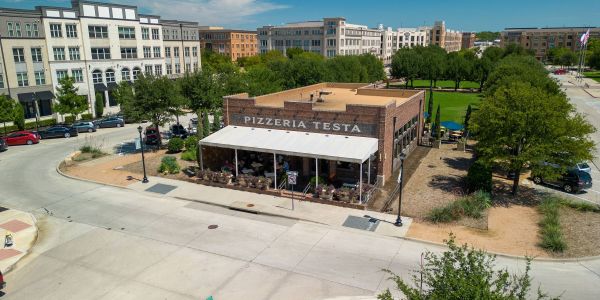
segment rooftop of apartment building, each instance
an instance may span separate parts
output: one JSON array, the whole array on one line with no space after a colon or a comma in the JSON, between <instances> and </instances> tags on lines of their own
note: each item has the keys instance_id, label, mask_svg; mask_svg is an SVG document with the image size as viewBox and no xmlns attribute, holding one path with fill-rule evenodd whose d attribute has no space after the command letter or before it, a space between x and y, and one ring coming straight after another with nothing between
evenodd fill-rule
<instances>
[{"instance_id":1,"label":"rooftop of apartment building","mask_svg":"<svg viewBox=\"0 0 600 300\"><path fill-rule=\"evenodd\" d=\"M573 26L571 27L515 27L505 28L504 31L547 31L566 30L570 30L574 29L579 30L596 29L600 29L600 27L578 26Z\"/></svg>"},{"instance_id":2,"label":"rooftop of apartment building","mask_svg":"<svg viewBox=\"0 0 600 300\"><path fill-rule=\"evenodd\" d=\"M312 85L251 98L247 93L229 96L229 97L239 99L253 99L256 106L283 108L285 102L294 102L313 103L312 109L322 111L345 111L347 105L377 106L384 107L394 103L399 106L421 92L416 90L391 90L374 88L370 85L365 83L321 83Z\"/></svg>"},{"instance_id":3,"label":"rooftop of apartment building","mask_svg":"<svg viewBox=\"0 0 600 300\"><path fill-rule=\"evenodd\" d=\"M228 33L240 33L257 34L257 31L238 29L229 29L221 27L201 26L199 27L198 27L200 32L209 32Z\"/></svg>"}]
</instances>

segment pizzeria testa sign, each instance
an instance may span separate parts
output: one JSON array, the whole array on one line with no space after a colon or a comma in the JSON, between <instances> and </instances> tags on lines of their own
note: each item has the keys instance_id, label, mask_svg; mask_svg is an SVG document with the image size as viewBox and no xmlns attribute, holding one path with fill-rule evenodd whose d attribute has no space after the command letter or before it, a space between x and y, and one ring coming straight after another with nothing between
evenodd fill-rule
<instances>
[{"instance_id":1,"label":"pizzeria testa sign","mask_svg":"<svg viewBox=\"0 0 600 300\"><path fill-rule=\"evenodd\" d=\"M311 120L293 119L280 118L239 115L233 115L232 120L235 124L242 125L260 125L264 127L273 127L285 129L284 128L309 130L313 131L324 131L359 134L374 134L374 125L368 124L347 123L339 122L331 122Z\"/></svg>"}]
</instances>

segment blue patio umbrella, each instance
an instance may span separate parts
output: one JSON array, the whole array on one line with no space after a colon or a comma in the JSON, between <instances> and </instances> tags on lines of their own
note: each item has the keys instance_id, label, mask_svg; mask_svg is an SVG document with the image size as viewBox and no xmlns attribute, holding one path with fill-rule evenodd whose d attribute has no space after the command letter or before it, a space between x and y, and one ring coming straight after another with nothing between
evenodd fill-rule
<instances>
[{"instance_id":1,"label":"blue patio umbrella","mask_svg":"<svg viewBox=\"0 0 600 300\"><path fill-rule=\"evenodd\" d=\"M424 112L424 118L428 118L429 117L429 113L428 112Z\"/></svg>"},{"instance_id":2,"label":"blue patio umbrella","mask_svg":"<svg viewBox=\"0 0 600 300\"><path fill-rule=\"evenodd\" d=\"M442 126L450 130L454 130L453 131L457 130L461 130L465 127L461 124L457 123L453 121L443 121L445 122L441 122L441 126Z\"/></svg>"}]
</instances>

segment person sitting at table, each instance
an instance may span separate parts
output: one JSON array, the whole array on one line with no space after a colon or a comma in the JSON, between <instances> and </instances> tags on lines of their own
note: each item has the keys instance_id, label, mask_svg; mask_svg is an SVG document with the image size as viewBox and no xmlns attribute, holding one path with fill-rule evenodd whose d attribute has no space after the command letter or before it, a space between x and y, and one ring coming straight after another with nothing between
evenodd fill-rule
<instances>
[{"instance_id":1,"label":"person sitting at table","mask_svg":"<svg viewBox=\"0 0 600 300\"><path fill-rule=\"evenodd\" d=\"M228 172L232 172L230 171L234 170L235 166L232 164L227 160L226 160L223 166L222 171Z\"/></svg>"}]
</instances>

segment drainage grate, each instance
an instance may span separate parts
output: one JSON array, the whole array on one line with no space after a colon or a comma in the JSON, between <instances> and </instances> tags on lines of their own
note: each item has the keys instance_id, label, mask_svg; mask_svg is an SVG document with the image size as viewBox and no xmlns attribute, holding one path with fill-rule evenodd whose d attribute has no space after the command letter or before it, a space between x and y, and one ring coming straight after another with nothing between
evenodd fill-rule
<instances>
[{"instance_id":1,"label":"drainage grate","mask_svg":"<svg viewBox=\"0 0 600 300\"><path fill-rule=\"evenodd\" d=\"M357 229L369 231L375 231L380 221L376 219L370 218L361 217L353 216L348 216L342 226Z\"/></svg>"},{"instance_id":2,"label":"drainage grate","mask_svg":"<svg viewBox=\"0 0 600 300\"><path fill-rule=\"evenodd\" d=\"M176 186L168 185L158 183L160 184L156 184L149 188L144 191L162 194L166 194L177 188Z\"/></svg>"}]
</instances>

